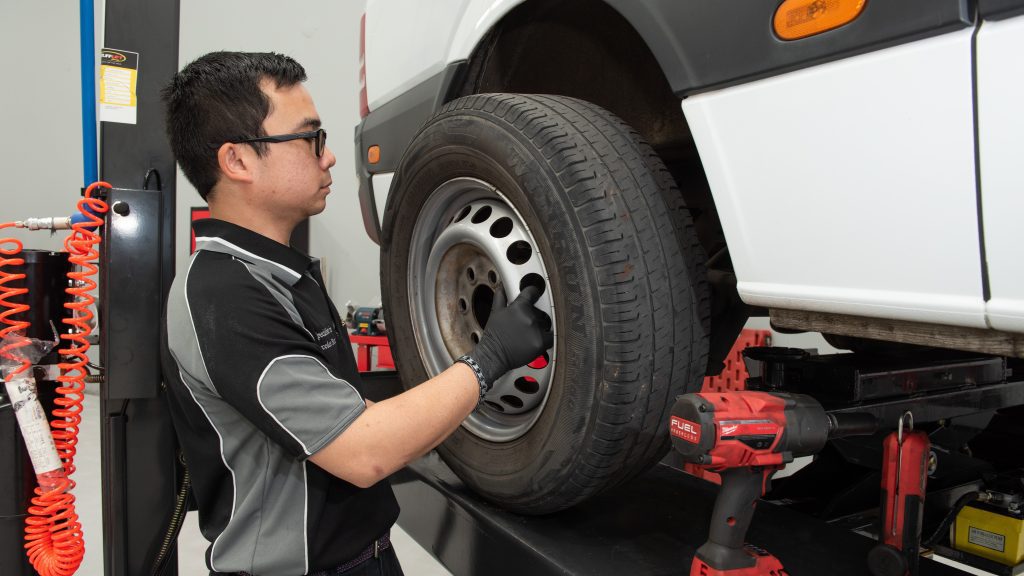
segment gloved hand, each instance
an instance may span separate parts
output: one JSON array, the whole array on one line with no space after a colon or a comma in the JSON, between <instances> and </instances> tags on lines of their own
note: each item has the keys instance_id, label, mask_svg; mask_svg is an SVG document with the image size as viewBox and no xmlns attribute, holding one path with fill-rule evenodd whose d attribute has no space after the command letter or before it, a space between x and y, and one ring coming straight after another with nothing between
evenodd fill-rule
<instances>
[{"instance_id":1,"label":"gloved hand","mask_svg":"<svg viewBox=\"0 0 1024 576\"><path fill-rule=\"evenodd\" d=\"M503 287L499 284L496 290L491 312L484 332L479 342L469 355L479 366L486 388L490 389L495 381L510 370L524 365L532 361L553 345L553 333L550 329L549 318L534 306L543 291L535 286L526 287L513 302L506 307L506 297Z\"/></svg>"}]
</instances>

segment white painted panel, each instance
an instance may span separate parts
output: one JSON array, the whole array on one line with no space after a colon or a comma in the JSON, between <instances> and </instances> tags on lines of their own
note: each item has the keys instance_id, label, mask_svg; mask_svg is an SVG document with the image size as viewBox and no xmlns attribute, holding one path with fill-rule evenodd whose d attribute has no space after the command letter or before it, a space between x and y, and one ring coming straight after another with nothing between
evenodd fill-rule
<instances>
[{"instance_id":1,"label":"white painted panel","mask_svg":"<svg viewBox=\"0 0 1024 576\"><path fill-rule=\"evenodd\" d=\"M450 62L469 58L482 37L506 14L523 0L368 0L366 18L366 59L368 100L371 111L389 101L440 71Z\"/></svg>"},{"instance_id":2,"label":"white painted panel","mask_svg":"<svg viewBox=\"0 0 1024 576\"><path fill-rule=\"evenodd\" d=\"M371 175L371 186L373 192L378 222L381 228L383 228L383 215L394 174L393 172L383 173Z\"/></svg>"},{"instance_id":3,"label":"white painted panel","mask_svg":"<svg viewBox=\"0 0 1024 576\"><path fill-rule=\"evenodd\" d=\"M517 5L522 4L525 0L469 0L466 5L464 13L453 37L448 56L448 62L469 58L481 38L502 18Z\"/></svg>"},{"instance_id":4,"label":"white painted panel","mask_svg":"<svg viewBox=\"0 0 1024 576\"><path fill-rule=\"evenodd\" d=\"M972 30L965 30L686 99L682 105L705 166L739 280L740 295L751 304L980 327L984 327L975 185L970 47Z\"/></svg>"},{"instance_id":5,"label":"white painted panel","mask_svg":"<svg viewBox=\"0 0 1024 576\"><path fill-rule=\"evenodd\" d=\"M1024 333L1024 217L1024 67L1021 63L1021 56L1024 52L1024 16L1007 20L983 23L977 39L978 67L980 168L985 241L991 292L991 298L987 305L989 322L993 328Z\"/></svg>"},{"instance_id":6,"label":"white painted panel","mask_svg":"<svg viewBox=\"0 0 1024 576\"><path fill-rule=\"evenodd\" d=\"M461 19L466 6L471 0L368 0L366 5L365 54L367 97L371 111L443 69L454 32Z\"/></svg>"}]
</instances>

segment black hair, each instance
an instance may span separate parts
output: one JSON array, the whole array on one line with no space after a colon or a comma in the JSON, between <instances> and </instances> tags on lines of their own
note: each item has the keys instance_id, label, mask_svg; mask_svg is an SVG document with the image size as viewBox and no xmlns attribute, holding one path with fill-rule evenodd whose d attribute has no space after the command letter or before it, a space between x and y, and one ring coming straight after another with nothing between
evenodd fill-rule
<instances>
[{"instance_id":1,"label":"black hair","mask_svg":"<svg viewBox=\"0 0 1024 576\"><path fill-rule=\"evenodd\" d=\"M219 178L217 152L221 144L231 140L266 136L262 123L270 112L270 100L261 88L261 83L268 80L274 82L277 88L286 88L307 80L303 66L290 57L275 53L221 52L208 53L185 66L162 91L166 111L166 129L173 152L185 175L205 201ZM256 153L261 156L266 152L266 143L253 143Z\"/></svg>"}]
</instances>

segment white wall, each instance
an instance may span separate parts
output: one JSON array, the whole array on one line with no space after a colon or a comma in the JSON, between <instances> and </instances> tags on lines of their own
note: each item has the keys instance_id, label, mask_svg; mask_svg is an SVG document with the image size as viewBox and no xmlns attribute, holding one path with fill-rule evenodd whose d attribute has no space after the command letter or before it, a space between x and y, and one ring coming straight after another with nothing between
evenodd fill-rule
<instances>
[{"instance_id":1,"label":"white wall","mask_svg":"<svg viewBox=\"0 0 1024 576\"><path fill-rule=\"evenodd\" d=\"M359 19L365 3L361 0L305 0L287 6L275 0L181 0L180 65L212 50L278 51L293 56L307 69L308 84L329 134L328 143L339 160L332 172L334 183L326 211L311 221L310 252L324 259L329 291L341 310L347 301L363 305L380 303L378 249L365 235L359 213L354 165L353 130L358 121L358 61ZM0 196L0 223L32 216L68 215L73 212L83 182L81 125L78 2L74 0L3 0L0 4L0 45L9 62L0 94L0 165L4 177ZM203 205L198 195L179 172L178 185L178 270L187 257L189 207ZM51 238L47 233L3 230L0 236L21 238L26 248L59 249L64 233Z\"/></svg>"},{"instance_id":2,"label":"white wall","mask_svg":"<svg viewBox=\"0 0 1024 576\"><path fill-rule=\"evenodd\" d=\"M359 22L365 2L361 0L302 0L289 4L273 0L182 0L179 62L181 66L205 53L216 50L274 51L291 55L305 67L309 79L306 84L313 97L329 135L328 144L339 160L332 172L333 184L326 211L311 220L310 253L324 259L329 292L342 313L347 300L362 305L378 304L380 299L378 249L365 235L359 210L354 163L354 127L358 122L358 68ZM189 206L200 206L203 202L179 171L178 185L179 239L179 270L187 251Z\"/></svg>"},{"instance_id":3,"label":"white wall","mask_svg":"<svg viewBox=\"0 0 1024 576\"><path fill-rule=\"evenodd\" d=\"M0 223L29 217L71 215L83 184L80 87L79 35L78 0L50 0L43 2L24 0L1 0L0 5L0 52L8 56L0 94L0 169L3 179L0 189ZM0 238L13 237L20 239L27 248L55 250L62 246L63 235L51 238L48 233L6 229L0 232Z\"/></svg>"}]
</instances>

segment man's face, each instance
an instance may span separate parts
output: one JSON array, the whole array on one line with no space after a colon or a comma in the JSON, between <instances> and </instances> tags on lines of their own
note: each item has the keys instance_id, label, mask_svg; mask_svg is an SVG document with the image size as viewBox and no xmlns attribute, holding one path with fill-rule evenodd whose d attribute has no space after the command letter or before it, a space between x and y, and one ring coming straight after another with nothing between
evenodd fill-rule
<instances>
[{"instance_id":1,"label":"man's face","mask_svg":"<svg viewBox=\"0 0 1024 576\"><path fill-rule=\"evenodd\" d=\"M325 147L321 157L316 157L314 142L305 138L284 142L267 144L266 153L259 160L259 168L255 183L257 192L254 200L261 203L261 207L273 211L279 217L294 219L295 223L323 211L332 181L330 169L337 161L329 147ZM278 89L273 82L265 81L261 86L270 99L272 109L262 125L267 136L288 134L315 130L320 127L320 119L310 94L301 84Z\"/></svg>"}]
</instances>

